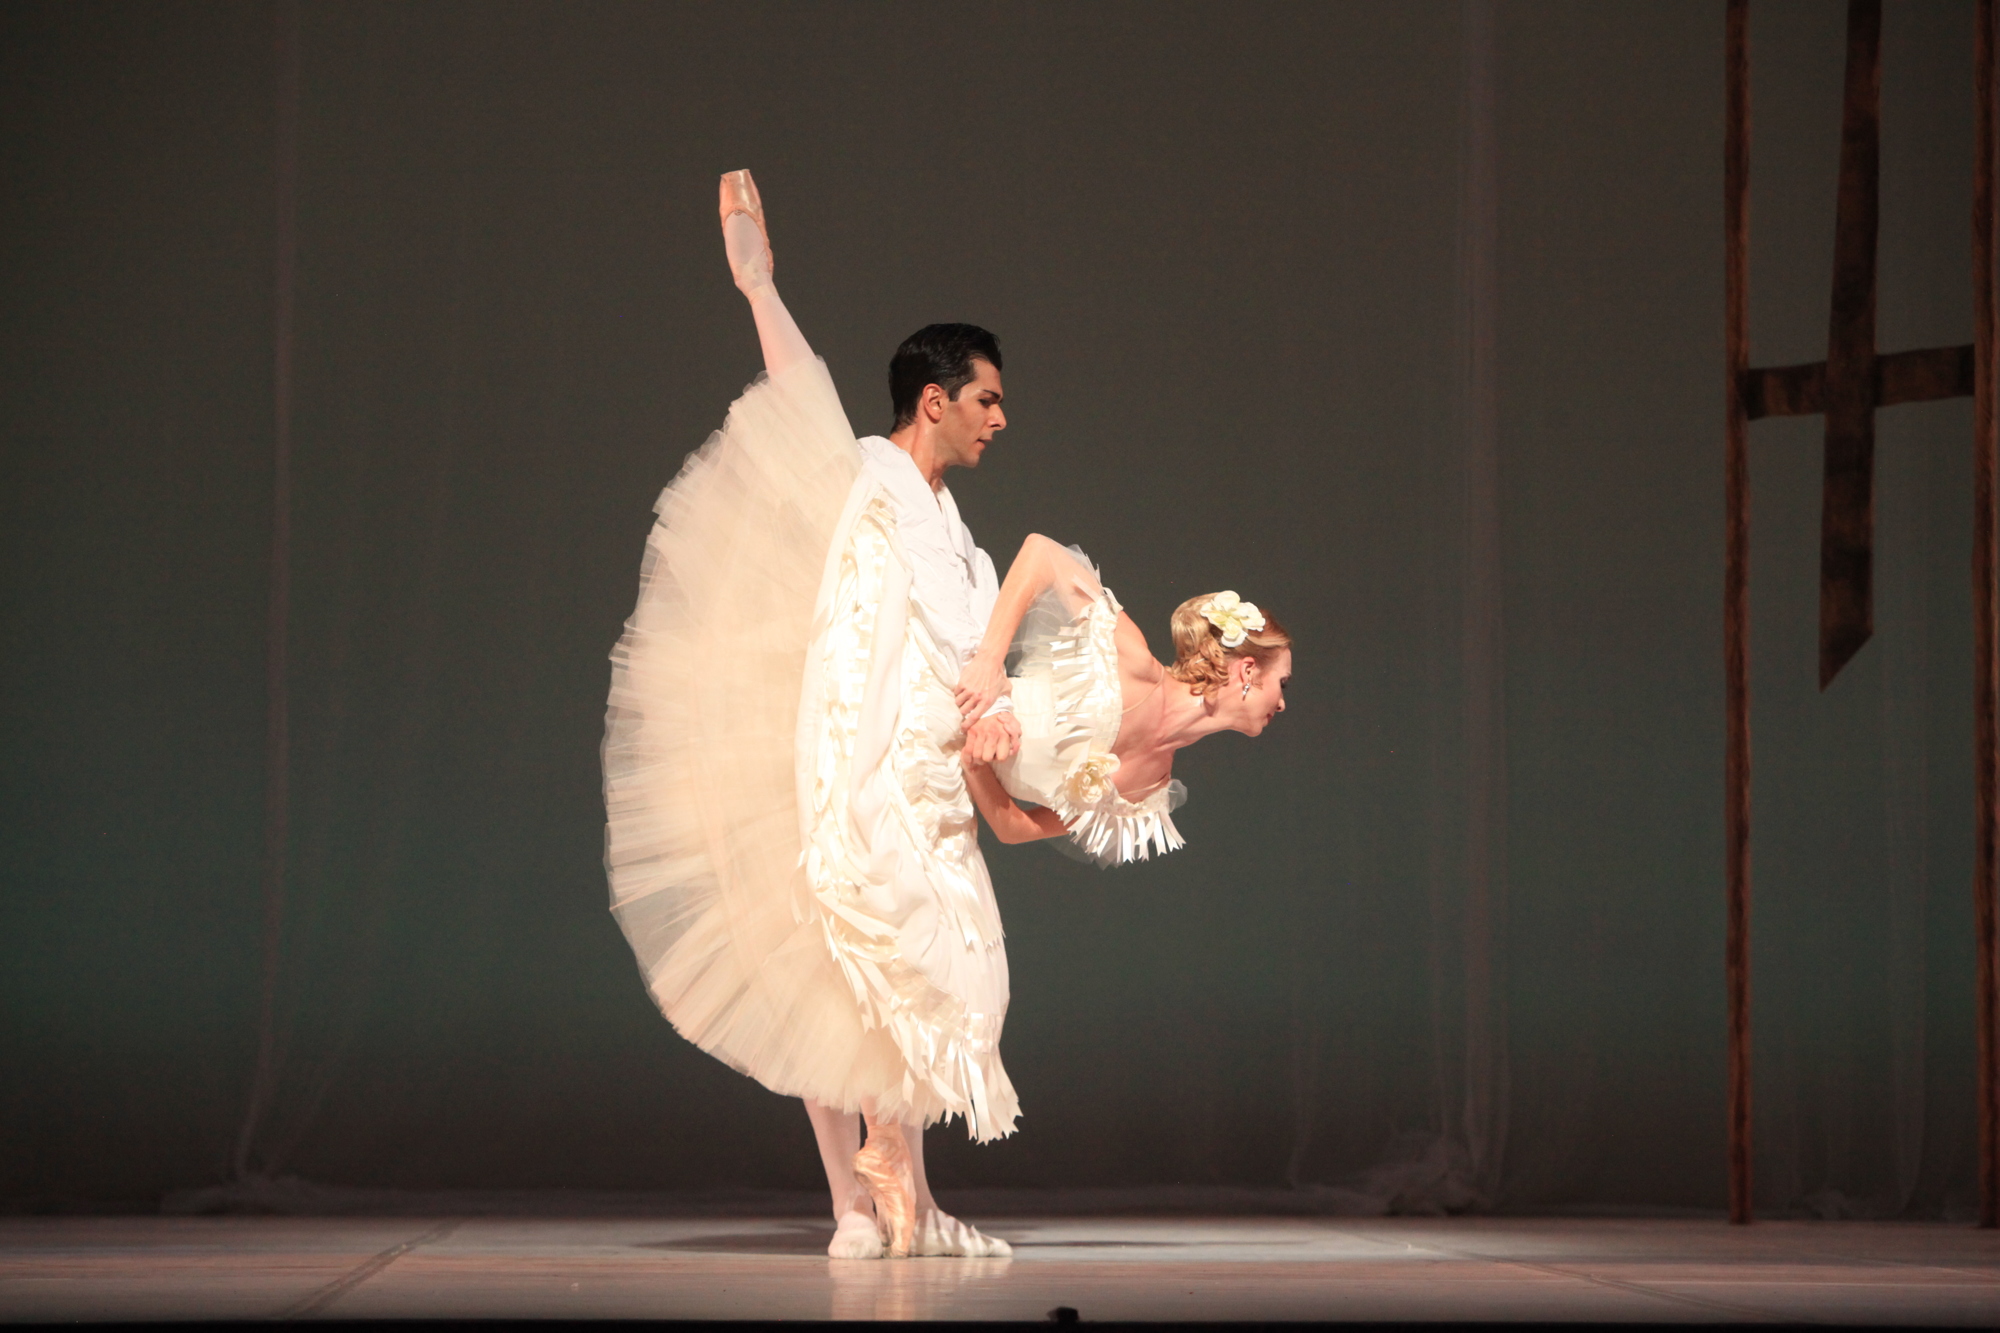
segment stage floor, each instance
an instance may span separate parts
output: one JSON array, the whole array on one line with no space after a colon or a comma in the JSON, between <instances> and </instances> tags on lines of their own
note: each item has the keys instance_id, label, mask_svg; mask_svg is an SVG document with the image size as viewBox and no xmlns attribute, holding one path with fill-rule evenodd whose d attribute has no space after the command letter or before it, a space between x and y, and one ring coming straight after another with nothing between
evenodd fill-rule
<instances>
[{"instance_id":1,"label":"stage floor","mask_svg":"<svg viewBox=\"0 0 2000 1333\"><path fill-rule=\"evenodd\" d=\"M1017 1247L1012 1260L828 1261L823 1251L831 1226L799 1218L463 1218L133 1217L0 1219L0 1319L14 1321L330 1318L337 1319L1044 1320L1055 1306L1074 1307L1084 1320L1815 1322L1954 1326L2000 1325L2000 1234L1949 1225L1770 1222L1739 1230L1709 1221L1181 1217L1005 1218L993 1227Z\"/></svg>"}]
</instances>

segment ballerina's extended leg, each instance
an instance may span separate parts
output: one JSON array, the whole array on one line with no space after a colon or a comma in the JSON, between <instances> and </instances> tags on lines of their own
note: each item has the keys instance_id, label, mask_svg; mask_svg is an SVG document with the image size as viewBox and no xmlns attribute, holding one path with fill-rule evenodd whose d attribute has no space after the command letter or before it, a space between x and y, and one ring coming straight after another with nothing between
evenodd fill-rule
<instances>
[{"instance_id":1,"label":"ballerina's extended leg","mask_svg":"<svg viewBox=\"0 0 2000 1333\"><path fill-rule=\"evenodd\" d=\"M750 302L768 372L773 378L813 358L810 347L777 294L773 281L774 259L769 243L760 197L748 170L726 173L720 180L719 210L726 251L734 282Z\"/></svg>"}]
</instances>

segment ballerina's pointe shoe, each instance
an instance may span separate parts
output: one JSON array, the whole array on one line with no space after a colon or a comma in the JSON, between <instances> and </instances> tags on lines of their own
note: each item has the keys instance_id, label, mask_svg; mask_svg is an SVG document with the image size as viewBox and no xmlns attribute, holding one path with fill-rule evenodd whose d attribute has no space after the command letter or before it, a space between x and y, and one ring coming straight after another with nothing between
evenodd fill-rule
<instances>
[{"instance_id":1,"label":"ballerina's pointe shoe","mask_svg":"<svg viewBox=\"0 0 2000 1333\"><path fill-rule=\"evenodd\" d=\"M999 1258L1012 1256L1011 1244L997 1237L990 1237L940 1210L932 1209L925 1212L915 1228L911 1253L915 1256L933 1257Z\"/></svg>"},{"instance_id":2,"label":"ballerina's pointe shoe","mask_svg":"<svg viewBox=\"0 0 2000 1333\"><path fill-rule=\"evenodd\" d=\"M728 258L736 285L748 296L771 285L774 266L759 193L749 171L739 170L722 175L719 188L719 212Z\"/></svg>"},{"instance_id":3,"label":"ballerina's pointe shoe","mask_svg":"<svg viewBox=\"0 0 2000 1333\"><path fill-rule=\"evenodd\" d=\"M871 1126L866 1144L853 1160L854 1173L867 1189L873 1201L877 1220L888 1229L887 1257L906 1258L911 1252L915 1217L913 1173L907 1147L900 1133L891 1127L878 1130Z\"/></svg>"},{"instance_id":4,"label":"ballerina's pointe shoe","mask_svg":"<svg viewBox=\"0 0 2000 1333\"><path fill-rule=\"evenodd\" d=\"M872 1216L852 1210L841 1217L828 1248L828 1257L838 1259L874 1260L883 1257L884 1247L876 1221Z\"/></svg>"}]
</instances>

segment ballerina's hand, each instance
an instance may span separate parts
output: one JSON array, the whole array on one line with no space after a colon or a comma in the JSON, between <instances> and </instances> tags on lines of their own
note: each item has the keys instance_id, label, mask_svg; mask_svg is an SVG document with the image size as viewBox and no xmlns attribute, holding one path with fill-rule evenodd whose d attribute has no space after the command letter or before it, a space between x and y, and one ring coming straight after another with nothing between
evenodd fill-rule
<instances>
[{"instance_id":1,"label":"ballerina's hand","mask_svg":"<svg viewBox=\"0 0 2000 1333\"><path fill-rule=\"evenodd\" d=\"M1018 751L1020 740L1019 722L1011 712L1002 712L979 719L968 728L962 759L969 765L986 765L1010 759Z\"/></svg>"},{"instance_id":2,"label":"ballerina's hand","mask_svg":"<svg viewBox=\"0 0 2000 1333\"><path fill-rule=\"evenodd\" d=\"M981 718L1007 686L1003 663L980 654L973 657L964 667L955 690L955 698L963 719L968 725Z\"/></svg>"}]
</instances>

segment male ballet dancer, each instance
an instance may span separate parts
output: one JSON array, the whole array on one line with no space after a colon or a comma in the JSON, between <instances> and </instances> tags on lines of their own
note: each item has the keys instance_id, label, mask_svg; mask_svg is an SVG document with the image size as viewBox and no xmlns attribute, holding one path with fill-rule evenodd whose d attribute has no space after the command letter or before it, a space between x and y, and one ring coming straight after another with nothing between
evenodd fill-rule
<instances>
[{"instance_id":1,"label":"male ballet dancer","mask_svg":"<svg viewBox=\"0 0 2000 1333\"><path fill-rule=\"evenodd\" d=\"M894 503L899 538L915 584L915 598L935 642L959 669L976 653L997 596L998 584L993 562L975 542L943 480L946 468L975 468L995 433L1005 428L1000 350L993 334L970 324L930 325L907 338L892 359L889 376L896 424L889 435L860 438L865 467ZM861 1144L861 1118L806 1101L830 1187L838 1229L828 1252L835 1257L875 1257L881 1250L877 1218L853 1165ZM1009 1254L1007 1243L959 1223L938 1209L926 1180L921 1129L904 1125L900 1129L908 1149L915 1213L911 1254L988 1256ZM965 745L970 757L987 763L1010 757L1018 746L1020 730L1003 695L992 709L968 724Z\"/></svg>"}]
</instances>

